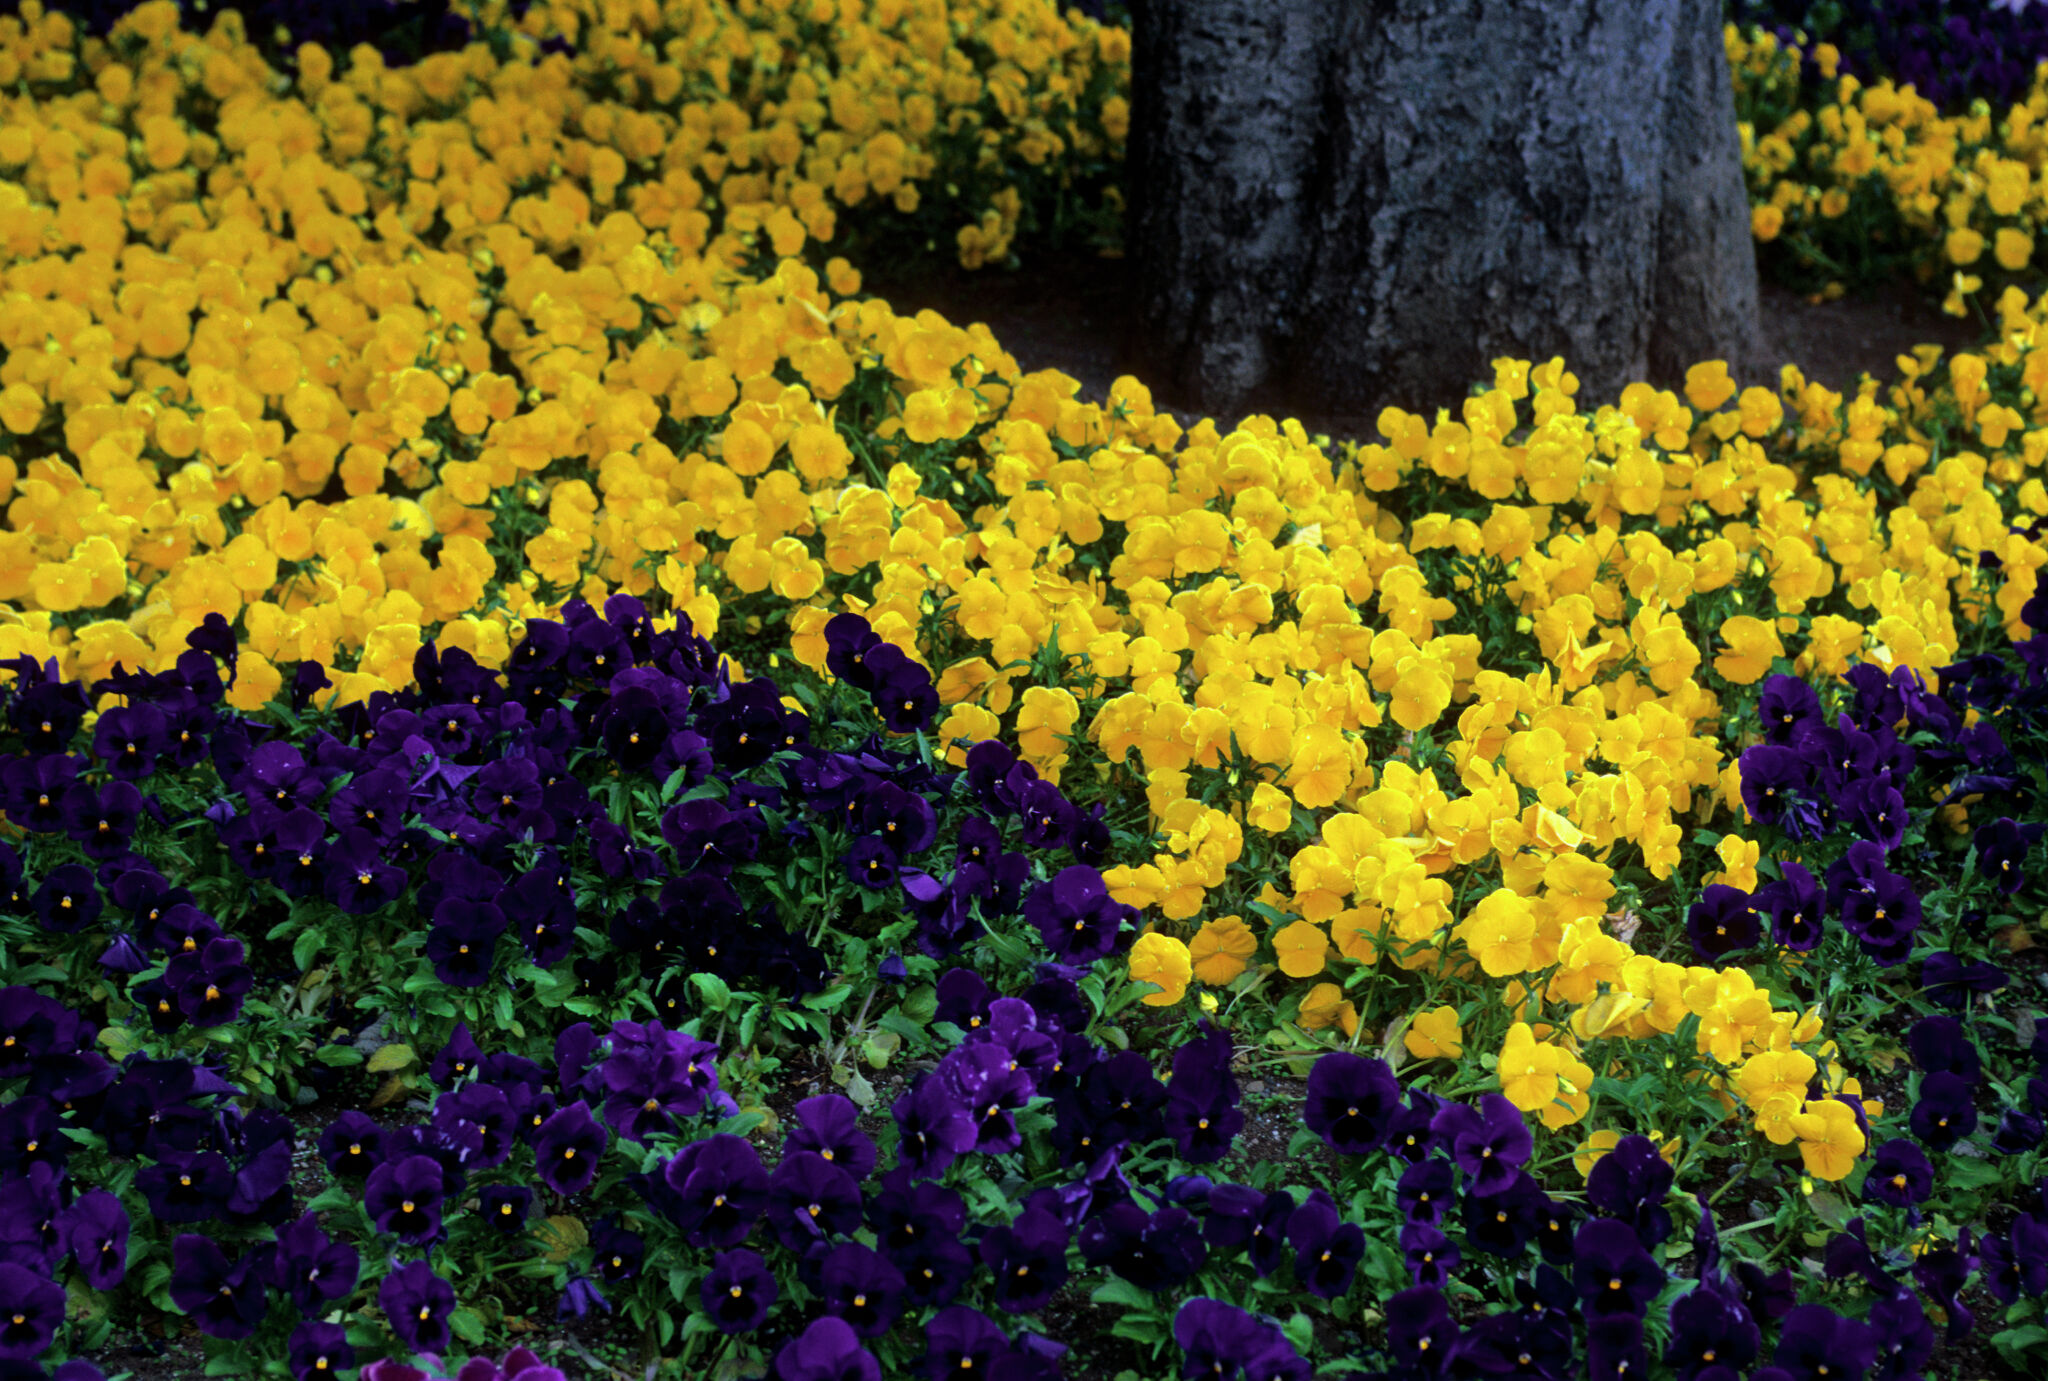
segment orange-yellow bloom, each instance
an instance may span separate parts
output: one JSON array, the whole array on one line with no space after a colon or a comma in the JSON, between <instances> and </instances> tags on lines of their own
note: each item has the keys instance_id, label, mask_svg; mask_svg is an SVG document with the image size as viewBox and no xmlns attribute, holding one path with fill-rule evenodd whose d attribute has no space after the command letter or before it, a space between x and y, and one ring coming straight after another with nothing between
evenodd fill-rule
<instances>
[{"instance_id":1,"label":"orange-yellow bloom","mask_svg":"<svg viewBox=\"0 0 2048 1381\"><path fill-rule=\"evenodd\" d=\"M1235 980L1244 972L1257 950L1257 937L1238 915L1228 915L1211 919L1198 930L1188 946L1195 977L1208 986L1223 986Z\"/></svg>"},{"instance_id":2,"label":"orange-yellow bloom","mask_svg":"<svg viewBox=\"0 0 2048 1381\"><path fill-rule=\"evenodd\" d=\"M1404 1045L1411 1056L1418 1059L1440 1058L1456 1060L1463 1054L1461 1026L1456 1008L1445 1005L1418 1014L1411 1021L1404 1038Z\"/></svg>"},{"instance_id":3,"label":"orange-yellow bloom","mask_svg":"<svg viewBox=\"0 0 2048 1381\"><path fill-rule=\"evenodd\" d=\"M1148 1005L1165 1006L1178 1002L1184 995L1192 976L1192 968L1189 947L1176 938L1154 931L1140 936L1134 944L1129 959L1129 975L1132 980L1155 984L1161 991L1144 995L1140 1001Z\"/></svg>"}]
</instances>

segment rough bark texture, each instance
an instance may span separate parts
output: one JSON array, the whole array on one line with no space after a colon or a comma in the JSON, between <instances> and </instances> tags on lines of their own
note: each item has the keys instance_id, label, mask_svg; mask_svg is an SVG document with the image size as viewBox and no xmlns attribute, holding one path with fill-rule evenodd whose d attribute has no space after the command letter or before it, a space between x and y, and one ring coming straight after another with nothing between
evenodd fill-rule
<instances>
[{"instance_id":1,"label":"rough bark texture","mask_svg":"<svg viewBox=\"0 0 2048 1381\"><path fill-rule=\"evenodd\" d=\"M1492 358L1565 356L1588 398L1610 397L1632 378L1676 375L1697 358L1721 357L1748 368L1757 356L1756 282L1717 0L1147 0L1136 13L1130 185L1132 234L1147 353L1181 394L1226 410L1263 387L1334 412L1448 403L1489 374Z\"/></svg>"},{"instance_id":2,"label":"rough bark texture","mask_svg":"<svg viewBox=\"0 0 2048 1381\"><path fill-rule=\"evenodd\" d=\"M1139 286L1150 355L1170 377L1222 397L1241 397L1267 381L1279 362L1274 350L1288 340L1286 303L1298 278L1312 200L1327 45L1341 11L1314 0L1239 0L1238 4L1148 0L1134 27L1133 70L1149 75L1141 97L1134 99L1127 158Z\"/></svg>"}]
</instances>

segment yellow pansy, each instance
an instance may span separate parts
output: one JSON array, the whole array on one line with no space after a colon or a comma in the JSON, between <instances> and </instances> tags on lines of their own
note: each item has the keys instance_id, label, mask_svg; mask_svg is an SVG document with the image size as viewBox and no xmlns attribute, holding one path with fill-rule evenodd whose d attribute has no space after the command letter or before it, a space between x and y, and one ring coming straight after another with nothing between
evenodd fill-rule
<instances>
[{"instance_id":1,"label":"yellow pansy","mask_svg":"<svg viewBox=\"0 0 2048 1381\"><path fill-rule=\"evenodd\" d=\"M1193 972L1189 947L1177 938L1155 931L1142 934L1134 943L1128 959L1128 972L1132 980L1156 984L1161 991L1146 994L1139 1000L1147 1005L1164 1006L1178 1002L1185 994Z\"/></svg>"},{"instance_id":2,"label":"yellow pansy","mask_svg":"<svg viewBox=\"0 0 2048 1381\"><path fill-rule=\"evenodd\" d=\"M1463 1033L1456 1009L1446 1004L1434 1009L1416 1014L1411 1020L1404 1036L1404 1045L1410 1055L1418 1059L1441 1058L1457 1061L1463 1053Z\"/></svg>"},{"instance_id":3,"label":"yellow pansy","mask_svg":"<svg viewBox=\"0 0 2048 1381\"><path fill-rule=\"evenodd\" d=\"M1215 917L1202 925L1188 945L1194 976L1205 985L1222 986L1231 983L1242 974L1257 951L1257 937L1238 915Z\"/></svg>"}]
</instances>

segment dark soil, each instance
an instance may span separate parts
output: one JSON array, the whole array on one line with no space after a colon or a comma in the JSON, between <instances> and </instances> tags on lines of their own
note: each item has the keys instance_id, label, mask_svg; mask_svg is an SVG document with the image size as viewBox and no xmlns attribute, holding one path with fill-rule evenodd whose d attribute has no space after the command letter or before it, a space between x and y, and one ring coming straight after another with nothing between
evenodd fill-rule
<instances>
[{"instance_id":1,"label":"dark soil","mask_svg":"<svg viewBox=\"0 0 2048 1381\"><path fill-rule=\"evenodd\" d=\"M1134 276L1128 260L1074 253L1033 258L1014 270L971 272L951 266L925 267L907 278L869 273L864 290L886 298L899 312L933 309L958 326L985 322L1005 350L1026 370L1057 369L1079 381L1083 398L1100 401L1118 376L1130 374L1151 386L1154 406L1191 422L1203 413L1159 386L1146 366L1137 330ZM1864 372L1884 382L1896 378L1895 359L1923 342L1952 351L1976 345L1984 334L1979 321L1946 316L1917 290L1904 285L1866 297L1820 303L1768 282L1761 297L1764 332L1772 362L1798 364L1807 378L1849 395ZM1298 417L1313 435L1373 438L1375 416L1331 413L1289 403L1275 391L1253 396L1243 412ZM1740 381L1775 388L1780 380L1774 376Z\"/></svg>"}]
</instances>

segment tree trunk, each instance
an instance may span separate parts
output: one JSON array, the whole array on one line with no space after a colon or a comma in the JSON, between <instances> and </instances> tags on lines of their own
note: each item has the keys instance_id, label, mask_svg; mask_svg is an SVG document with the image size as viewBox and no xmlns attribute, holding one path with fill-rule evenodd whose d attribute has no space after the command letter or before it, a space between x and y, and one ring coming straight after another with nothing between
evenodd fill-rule
<instances>
[{"instance_id":1,"label":"tree trunk","mask_svg":"<svg viewBox=\"0 0 2048 1381\"><path fill-rule=\"evenodd\" d=\"M1717 0L1144 0L1135 13L1133 110L1127 181L1145 353L1175 393L1209 409L1232 409L1258 391L1324 412L1367 413L1387 403L1414 409L1454 402L1502 356L1567 359L1587 399L1610 399L1633 378L1677 379L1697 359L1726 358L1741 373L1758 365L1756 278Z\"/></svg>"}]
</instances>

